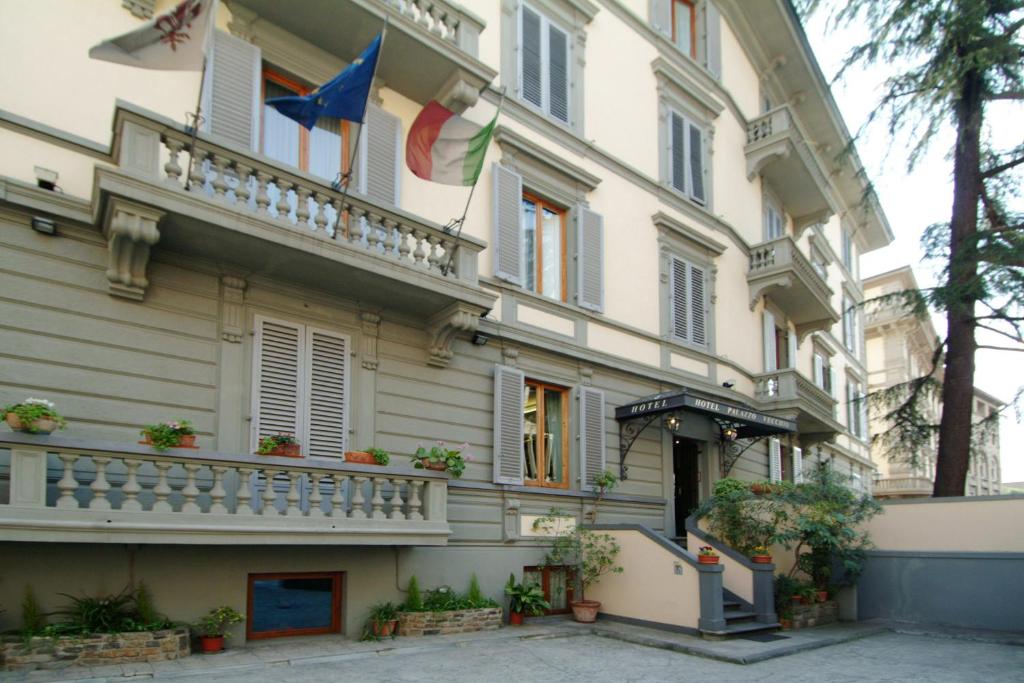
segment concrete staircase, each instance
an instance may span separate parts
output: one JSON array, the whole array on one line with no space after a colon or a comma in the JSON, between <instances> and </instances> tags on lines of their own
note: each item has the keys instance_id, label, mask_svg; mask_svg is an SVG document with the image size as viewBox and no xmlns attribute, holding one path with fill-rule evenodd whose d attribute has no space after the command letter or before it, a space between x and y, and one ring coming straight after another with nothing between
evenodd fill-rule
<instances>
[{"instance_id":1,"label":"concrete staircase","mask_svg":"<svg viewBox=\"0 0 1024 683\"><path fill-rule=\"evenodd\" d=\"M755 615L750 606L736 599L727 592L723 590L723 607L724 617L727 623L726 629L722 631L708 632L702 630L702 636L706 638L719 639L765 633L771 633L777 631L782 626L778 622L770 623L756 622Z\"/></svg>"}]
</instances>

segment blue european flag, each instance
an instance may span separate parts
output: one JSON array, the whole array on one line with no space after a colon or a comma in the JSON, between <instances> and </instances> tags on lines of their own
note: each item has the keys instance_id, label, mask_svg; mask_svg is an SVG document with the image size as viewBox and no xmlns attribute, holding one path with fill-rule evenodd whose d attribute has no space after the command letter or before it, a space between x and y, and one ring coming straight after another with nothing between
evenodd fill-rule
<instances>
[{"instance_id":1,"label":"blue european flag","mask_svg":"<svg viewBox=\"0 0 1024 683\"><path fill-rule=\"evenodd\" d=\"M276 108L281 114L294 120L311 130L319 118L326 117L342 119L362 123L383 35L378 34L363 52L347 67L335 77L306 96L287 96L270 99L265 103Z\"/></svg>"}]
</instances>

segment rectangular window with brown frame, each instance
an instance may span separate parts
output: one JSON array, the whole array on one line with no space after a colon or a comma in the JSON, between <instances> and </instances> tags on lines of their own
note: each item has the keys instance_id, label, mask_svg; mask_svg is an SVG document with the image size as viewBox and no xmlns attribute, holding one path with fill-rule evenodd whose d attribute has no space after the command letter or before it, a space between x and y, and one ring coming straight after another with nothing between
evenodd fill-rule
<instances>
[{"instance_id":1,"label":"rectangular window with brown frame","mask_svg":"<svg viewBox=\"0 0 1024 683\"><path fill-rule=\"evenodd\" d=\"M575 585L575 572L571 567L561 566L526 566L523 570L523 583L539 585L542 589L546 600L550 605L550 609L544 611L544 615L563 614L571 612L570 603L574 601Z\"/></svg>"},{"instance_id":2,"label":"rectangular window with brown frame","mask_svg":"<svg viewBox=\"0 0 1024 683\"><path fill-rule=\"evenodd\" d=\"M554 488L568 488L569 483L568 430L569 390L565 388L528 380L525 384L523 449L524 467L524 481L525 485Z\"/></svg>"},{"instance_id":3,"label":"rectangular window with brown frame","mask_svg":"<svg viewBox=\"0 0 1024 683\"><path fill-rule=\"evenodd\" d=\"M301 573L272 573L250 574L248 578L246 621L246 639L254 639L335 633L341 633L342 572L305 572Z\"/></svg>"},{"instance_id":4,"label":"rectangular window with brown frame","mask_svg":"<svg viewBox=\"0 0 1024 683\"><path fill-rule=\"evenodd\" d=\"M566 210L532 194L524 193L522 199L522 240L523 266L522 281L526 289L556 300L567 301L566 225L567 221Z\"/></svg>"},{"instance_id":5,"label":"rectangular window with brown frame","mask_svg":"<svg viewBox=\"0 0 1024 683\"><path fill-rule=\"evenodd\" d=\"M696 28L697 20L695 3L690 0L672 0L672 38L677 47L686 54L693 58L697 58L697 47Z\"/></svg>"}]
</instances>

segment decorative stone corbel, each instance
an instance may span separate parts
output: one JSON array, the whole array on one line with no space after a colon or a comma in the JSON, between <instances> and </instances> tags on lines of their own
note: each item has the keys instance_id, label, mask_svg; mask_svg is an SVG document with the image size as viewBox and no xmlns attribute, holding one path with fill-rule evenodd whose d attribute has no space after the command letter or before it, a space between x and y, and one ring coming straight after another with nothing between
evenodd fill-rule
<instances>
[{"instance_id":1,"label":"decorative stone corbel","mask_svg":"<svg viewBox=\"0 0 1024 683\"><path fill-rule=\"evenodd\" d=\"M230 276L223 276L221 279L222 291L221 339L230 343L241 343L244 332L243 313L244 299L244 292L247 286L247 282L241 278Z\"/></svg>"},{"instance_id":2,"label":"decorative stone corbel","mask_svg":"<svg viewBox=\"0 0 1024 683\"><path fill-rule=\"evenodd\" d=\"M592 367L588 366L580 366L579 371L580 381L582 385L587 386L591 386L594 372Z\"/></svg>"},{"instance_id":3,"label":"decorative stone corbel","mask_svg":"<svg viewBox=\"0 0 1024 683\"><path fill-rule=\"evenodd\" d=\"M462 113L476 104L479 98L479 90L471 84L465 75L460 71L456 71L439 90L435 99L446 108L457 114Z\"/></svg>"},{"instance_id":4,"label":"decorative stone corbel","mask_svg":"<svg viewBox=\"0 0 1024 683\"><path fill-rule=\"evenodd\" d=\"M517 540L520 535L520 519L521 501L517 499L505 499L504 504L503 527L503 541L510 542Z\"/></svg>"},{"instance_id":5,"label":"decorative stone corbel","mask_svg":"<svg viewBox=\"0 0 1024 683\"><path fill-rule=\"evenodd\" d=\"M111 295L137 300L142 300L149 283L146 274L151 246L159 240L160 234L156 226L165 213L153 208L111 196L108 202L103 224L103 232L108 241L108 265L106 273Z\"/></svg>"},{"instance_id":6,"label":"decorative stone corbel","mask_svg":"<svg viewBox=\"0 0 1024 683\"><path fill-rule=\"evenodd\" d=\"M378 314L366 311L359 314L362 321L363 355L362 367L369 370L376 370L379 364L378 357L378 350L379 328L381 318Z\"/></svg>"},{"instance_id":7,"label":"decorative stone corbel","mask_svg":"<svg viewBox=\"0 0 1024 683\"><path fill-rule=\"evenodd\" d=\"M760 300L762 295L774 288L790 288L795 284L792 276L786 273L782 273L761 279L756 282L749 285L750 289L750 311L755 310L757 304Z\"/></svg>"},{"instance_id":8,"label":"decorative stone corbel","mask_svg":"<svg viewBox=\"0 0 1024 683\"><path fill-rule=\"evenodd\" d=\"M511 367L515 367L519 356L519 350L518 348L506 346L501 349L504 364Z\"/></svg>"},{"instance_id":9,"label":"decorative stone corbel","mask_svg":"<svg viewBox=\"0 0 1024 683\"><path fill-rule=\"evenodd\" d=\"M452 304L431 318L428 324L428 330L432 337L429 350L428 364L437 367L446 367L453 356L452 345L456 336L462 332L475 332L478 327L481 311L477 308L468 306L460 301Z\"/></svg>"}]
</instances>

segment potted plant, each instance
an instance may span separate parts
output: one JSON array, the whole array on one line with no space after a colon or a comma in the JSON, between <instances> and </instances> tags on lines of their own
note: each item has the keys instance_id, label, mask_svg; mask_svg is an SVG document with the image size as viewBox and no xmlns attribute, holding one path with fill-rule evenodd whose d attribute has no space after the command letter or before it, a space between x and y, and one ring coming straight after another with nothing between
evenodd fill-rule
<instances>
[{"instance_id":1,"label":"potted plant","mask_svg":"<svg viewBox=\"0 0 1024 683\"><path fill-rule=\"evenodd\" d=\"M370 629L375 639L397 636L398 614L399 610L392 602L384 602L373 605L370 610L369 623Z\"/></svg>"},{"instance_id":2,"label":"potted plant","mask_svg":"<svg viewBox=\"0 0 1024 683\"><path fill-rule=\"evenodd\" d=\"M822 603L827 602L829 595L829 590L816 590L817 602Z\"/></svg>"},{"instance_id":3,"label":"potted plant","mask_svg":"<svg viewBox=\"0 0 1024 683\"><path fill-rule=\"evenodd\" d=\"M550 605L545 598L542 588L535 584L515 583L514 574L510 574L509 580L505 587L505 594L510 598L509 606L510 614L509 621L510 625L521 625L525 616L537 616L543 614L545 610L550 609Z\"/></svg>"},{"instance_id":4,"label":"potted plant","mask_svg":"<svg viewBox=\"0 0 1024 683\"><path fill-rule=\"evenodd\" d=\"M579 591L579 599L569 603L576 621L584 623L593 623L596 619L601 602L585 599L586 589L596 583L604 575L624 572L615 560L621 548L610 535L597 533L575 524L566 524L567 515L557 510L552 510L549 514L536 520L533 528L555 531L552 547L543 560L543 566L565 566L573 568Z\"/></svg>"},{"instance_id":5,"label":"potted plant","mask_svg":"<svg viewBox=\"0 0 1024 683\"><path fill-rule=\"evenodd\" d=\"M698 551L698 562L701 564L719 564L719 554L710 546L701 546Z\"/></svg>"},{"instance_id":6,"label":"potted plant","mask_svg":"<svg viewBox=\"0 0 1024 683\"><path fill-rule=\"evenodd\" d=\"M20 403L11 404L3 408L6 421L12 430L38 434L48 434L65 426L66 422L55 409L54 403L46 399L34 398L29 397Z\"/></svg>"},{"instance_id":7,"label":"potted plant","mask_svg":"<svg viewBox=\"0 0 1024 683\"><path fill-rule=\"evenodd\" d=\"M756 495L765 495L771 492L771 482L754 482L749 485L750 491Z\"/></svg>"},{"instance_id":8,"label":"potted plant","mask_svg":"<svg viewBox=\"0 0 1024 683\"><path fill-rule=\"evenodd\" d=\"M298 458L302 457L300 444L293 435L285 433L278 433L278 434L262 437L259 442L257 453L261 455L266 455Z\"/></svg>"},{"instance_id":9,"label":"potted plant","mask_svg":"<svg viewBox=\"0 0 1024 683\"><path fill-rule=\"evenodd\" d=\"M752 562L762 564L769 564L772 562L772 558L767 547L763 545L753 546L751 553L751 558Z\"/></svg>"},{"instance_id":10,"label":"potted plant","mask_svg":"<svg viewBox=\"0 0 1024 683\"><path fill-rule=\"evenodd\" d=\"M186 420L177 420L179 421L163 422L153 425L148 425L139 433L146 438L141 443L152 446L155 450L162 451L171 448L196 448L195 430L190 422Z\"/></svg>"},{"instance_id":11,"label":"potted plant","mask_svg":"<svg viewBox=\"0 0 1024 683\"><path fill-rule=\"evenodd\" d=\"M345 462L385 466L390 462L390 456L388 452L378 448L370 447L360 451L350 451L345 453Z\"/></svg>"},{"instance_id":12,"label":"potted plant","mask_svg":"<svg viewBox=\"0 0 1024 683\"><path fill-rule=\"evenodd\" d=\"M224 605L212 610L195 624L200 642L201 651L205 653L215 653L224 650L224 639L230 626L243 621L245 617L230 606Z\"/></svg>"},{"instance_id":13,"label":"potted plant","mask_svg":"<svg viewBox=\"0 0 1024 683\"><path fill-rule=\"evenodd\" d=\"M440 471L446 471L456 478L460 478L466 467L466 463L472 459L468 453L462 453L468 449L468 444L465 443L458 447L450 448L443 441L439 441L429 449L420 444L412 458L412 462L417 469L428 469Z\"/></svg>"}]
</instances>

